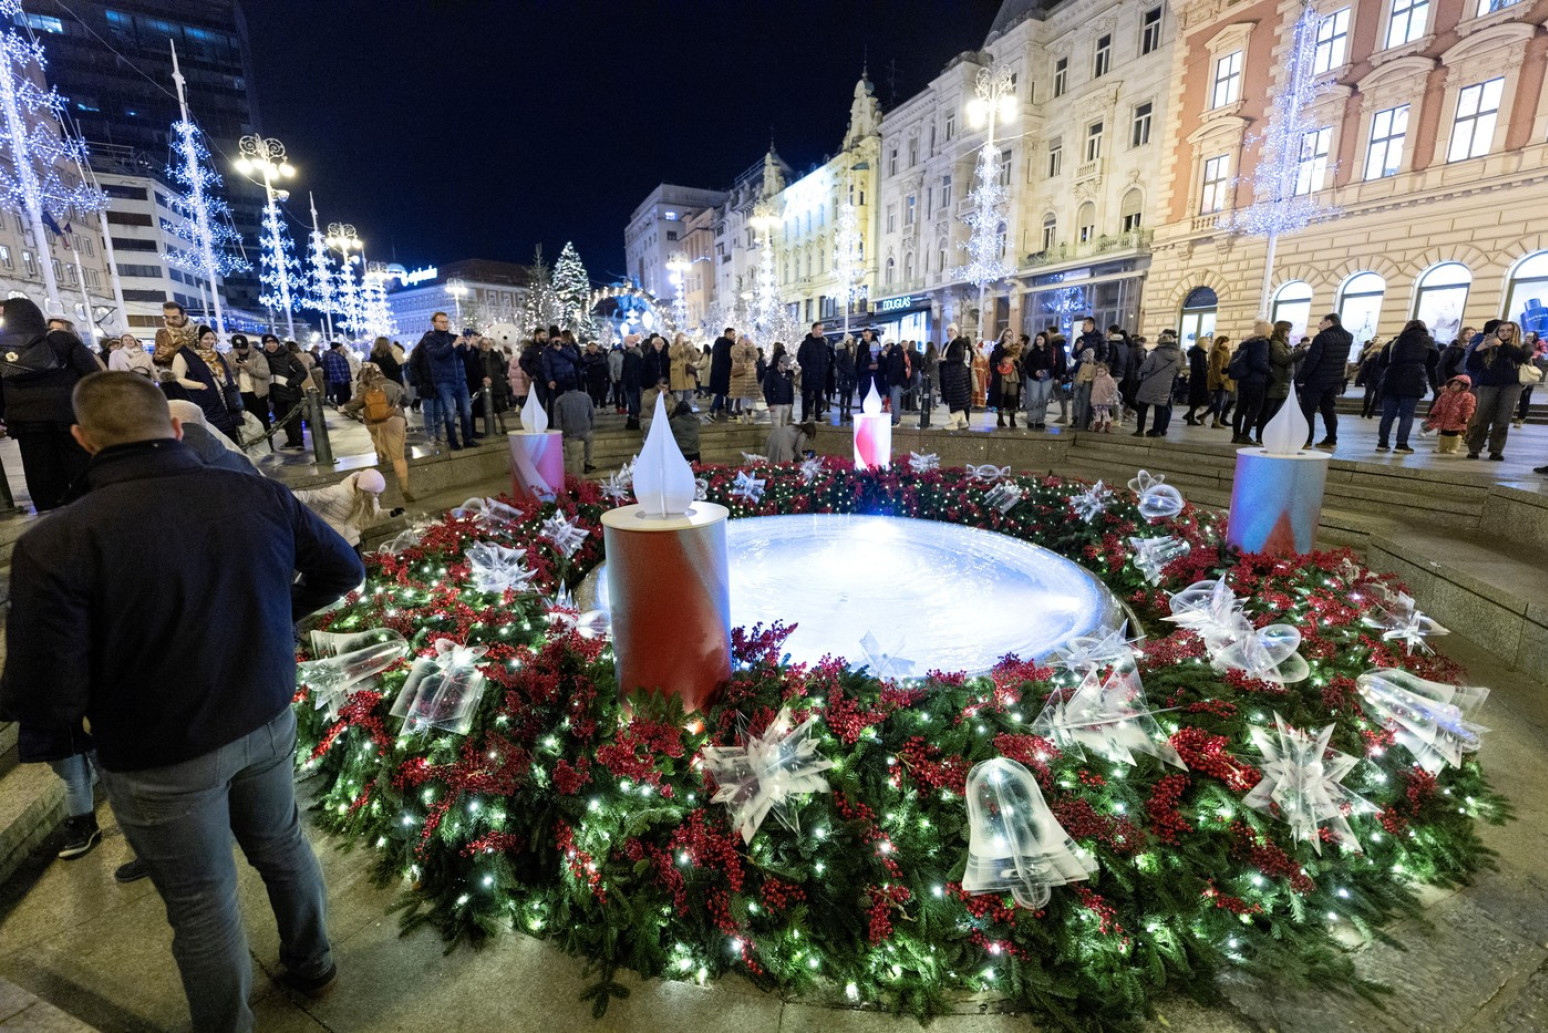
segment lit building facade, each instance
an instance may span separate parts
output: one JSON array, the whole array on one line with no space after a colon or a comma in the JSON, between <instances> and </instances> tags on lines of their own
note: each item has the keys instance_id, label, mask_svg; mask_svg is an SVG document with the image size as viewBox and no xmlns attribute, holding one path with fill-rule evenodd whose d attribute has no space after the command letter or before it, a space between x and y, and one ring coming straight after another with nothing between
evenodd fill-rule
<instances>
[{"instance_id":1,"label":"lit building facade","mask_svg":"<svg viewBox=\"0 0 1548 1033\"><path fill-rule=\"evenodd\" d=\"M515 347L530 284L529 267L513 263L476 259L468 259L436 266L434 276L388 291L387 303L398 332L397 339L407 347L416 343L431 327L431 318L436 311L444 311L452 317L452 332L457 333L470 324L499 343Z\"/></svg>"},{"instance_id":2,"label":"lit building facade","mask_svg":"<svg viewBox=\"0 0 1548 1033\"><path fill-rule=\"evenodd\" d=\"M1507 315L1529 329L1548 331L1548 235L1536 224L1548 209L1548 14L1541 4L1497 0L1316 0L1323 19L1314 66L1330 86L1316 101L1317 126L1302 140L1297 188L1337 214L1279 239L1266 306L1260 286L1266 259L1265 240L1230 233L1232 214L1251 202L1259 132L1275 116L1274 99L1284 87L1292 30L1302 8L1296 0L1263 0L1229 5L1213 0L1176 2L1179 38L1171 79L1164 151L1171 157L1158 178L1165 223L1157 227L1144 311L1148 327L1179 326L1185 338L1218 329L1240 339L1258 314L1290 320L1297 335L1328 311L1337 311L1358 341L1391 336L1410 318L1422 318L1439 341L1448 341L1464 326Z\"/></svg>"},{"instance_id":3,"label":"lit building facade","mask_svg":"<svg viewBox=\"0 0 1548 1033\"><path fill-rule=\"evenodd\" d=\"M625 235L625 250L628 274L636 286L663 300L670 300L671 294L668 264L674 255L682 251L685 222L704 210L721 204L726 198L725 192L663 183L656 188L632 214Z\"/></svg>"}]
</instances>

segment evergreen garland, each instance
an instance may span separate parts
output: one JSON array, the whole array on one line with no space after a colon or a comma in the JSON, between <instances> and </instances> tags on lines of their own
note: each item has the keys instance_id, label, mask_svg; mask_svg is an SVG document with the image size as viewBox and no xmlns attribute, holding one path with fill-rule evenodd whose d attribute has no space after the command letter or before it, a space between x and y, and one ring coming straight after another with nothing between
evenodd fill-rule
<instances>
[{"instance_id":1,"label":"evergreen garland","mask_svg":"<svg viewBox=\"0 0 1548 1033\"><path fill-rule=\"evenodd\" d=\"M1492 860L1474 825L1505 821L1509 810L1472 761L1432 778L1363 713L1353 678L1374 666L1403 666L1428 679L1458 681L1461 671L1446 658L1402 656L1360 625L1362 602L1382 580L1341 551L1288 560L1226 553L1216 518L1190 507L1162 525L1146 525L1127 491L1089 522L1071 516L1067 499L1087 486L1054 478L1015 477L1026 497L1006 515L984 504L985 488L957 470L857 472L831 459L810 484L796 466L758 465L768 489L756 504L730 494L736 468L700 467L710 498L741 516L804 512L883 513L965 523L1037 542L1087 566L1131 606L1149 635L1138 662L1149 699L1187 772L1141 757L1137 767L1066 756L1027 730L1052 689L1073 684L1075 676L1009 657L983 678L938 671L905 683L882 682L833 662L805 668L782 660L783 627L736 630L733 676L715 707L686 717L676 701L641 692L620 706L608 646L575 631L574 611L551 602L560 584L573 586L601 557L602 494L594 483L572 480L559 508L590 533L571 558L538 532L555 505L525 511L515 527L449 517L425 530L418 546L370 559L366 588L313 623L330 631L399 630L421 656L440 638L484 645L487 685L470 735L405 734L388 712L410 664L402 661L328 720L301 687L299 767L318 778L321 824L376 851L379 879L403 884L404 930L429 922L450 940L476 942L512 927L598 961L602 977L589 993L598 1015L622 989L611 977L619 965L649 976L706 982L734 969L768 989L931 1017L967 995L986 994L1070 1029L1119 1029L1134 1021L1162 987L1210 996L1214 974L1225 967L1371 994L1381 989L1359 981L1339 940L1417 911L1417 884L1455 885ZM969 845L963 783L973 763L1002 755L1028 765L1062 826L1101 863L1088 881L1057 888L1045 909L1019 910L1008 896L964 896L959 884ZM1260 776L1248 729L1277 713L1301 729L1336 723L1332 747L1367 759L1344 782L1381 810L1349 818L1365 853L1293 843L1286 825L1240 804ZM819 716L831 792L798 803L799 835L768 821L748 847L730 827L697 754L764 729L782 705ZM1288 688L1213 670L1197 636L1163 622L1169 591L1224 575L1258 625L1281 621L1301 627L1312 677ZM525 547L537 591L496 597L469 589L464 550L481 539ZM1183 536L1194 548L1152 588L1133 566L1125 539L1145 534Z\"/></svg>"}]
</instances>

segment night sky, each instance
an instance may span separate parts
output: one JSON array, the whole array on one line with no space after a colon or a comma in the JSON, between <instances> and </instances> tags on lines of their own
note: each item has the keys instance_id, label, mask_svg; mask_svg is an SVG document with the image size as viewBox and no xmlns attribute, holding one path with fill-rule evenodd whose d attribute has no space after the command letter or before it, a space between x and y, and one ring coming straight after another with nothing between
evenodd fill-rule
<instances>
[{"instance_id":1,"label":"night sky","mask_svg":"<svg viewBox=\"0 0 1548 1033\"><path fill-rule=\"evenodd\" d=\"M283 139L298 169L297 193L315 190L321 220L354 222L373 260L396 260L410 266L474 257L526 262L539 242L551 262L567 239L573 239L595 281L609 282L623 271L623 230L633 209L659 181L722 189L763 156L772 126L777 150L800 173L838 149L863 59L885 109L891 106L894 62L897 101L917 93L956 53L981 47L1000 0L752 0L631 2L479 0L364 2L360 0L251 0L247 3L263 132Z\"/></svg>"}]
</instances>

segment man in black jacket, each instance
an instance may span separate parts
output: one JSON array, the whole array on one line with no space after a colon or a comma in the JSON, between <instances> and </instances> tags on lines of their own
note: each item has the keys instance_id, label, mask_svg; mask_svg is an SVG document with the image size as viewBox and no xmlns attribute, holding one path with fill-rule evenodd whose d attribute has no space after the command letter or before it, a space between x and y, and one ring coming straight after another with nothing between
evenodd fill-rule
<instances>
[{"instance_id":1,"label":"man in black jacket","mask_svg":"<svg viewBox=\"0 0 1548 1033\"><path fill-rule=\"evenodd\" d=\"M8 434L18 442L26 484L36 511L41 514L63 504L71 484L83 473L89 458L71 436L70 392L81 378L102 369L98 360L73 332L57 329L50 330L36 304L25 298L8 298L3 304L3 328L0 332L0 418L4 418Z\"/></svg>"},{"instance_id":2,"label":"man in black jacket","mask_svg":"<svg viewBox=\"0 0 1548 1033\"><path fill-rule=\"evenodd\" d=\"M91 732L114 815L162 897L174 935L173 951L198 1031L251 1031L251 965L240 915L232 837L264 880L281 935L282 982L300 993L319 994L336 976L326 925L326 893L320 868L300 829L293 783L295 661L293 622L340 597L360 582L365 570L350 546L276 481L207 467L184 447L161 392L141 376L105 371L83 378L74 390L75 437L92 457L86 473L89 492L19 538L13 554L6 665L0 679L0 713L34 726ZM155 528L158 549L124 539L123 527ZM246 534L236 550L219 532L239 512Z\"/></svg>"},{"instance_id":3,"label":"man in black jacket","mask_svg":"<svg viewBox=\"0 0 1548 1033\"><path fill-rule=\"evenodd\" d=\"M826 389L828 367L831 353L823 331L823 323L814 322L811 331L802 342L797 352L796 359L801 371L802 391L802 406L801 423L811 420L820 408Z\"/></svg>"},{"instance_id":4,"label":"man in black jacket","mask_svg":"<svg viewBox=\"0 0 1548 1033\"><path fill-rule=\"evenodd\" d=\"M275 334L264 334L262 340L264 356L270 370L269 403L272 407L273 421L277 422L293 411L304 396L303 393L310 381L308 370L297 355L285 348ZM287 448L304 448L300 413L296 412L281 425L285 431Z\"/></svg>"},{"instance_id":5,"label":"man in black jacket","mask_svg":"<svg viewBox=\"0 0 1548 1033\"><path fill-rule=\"evenodd\" d=\"M1352 336L1341 324L1340 315L1330 312L1321 320L1317 334L1312 340L1296 375L1295 382L1308 423L1308 438L1304 447L1311 448L1314 434L1316 412L1321 412L1325 427L1325 438L1315 446L1331 450L1337 445L1337 419L1335 404L1342 391L1353 340Z\"/></svg>"},{"instance_id":6,"label":"man in black jacket","mask_svg":"<svg viewBox=\"0 0 1548 1033\"><path fill-rule=\"evenodd\" d=\"M735 343L735 329L729 326L724 328L723 334L714 341L711 350L711 362L709 374L709 388L713 396L711 415L725 417L727 396L730 392L731 370L733 361L732 354Z\"/></svg>"}]
</instances>

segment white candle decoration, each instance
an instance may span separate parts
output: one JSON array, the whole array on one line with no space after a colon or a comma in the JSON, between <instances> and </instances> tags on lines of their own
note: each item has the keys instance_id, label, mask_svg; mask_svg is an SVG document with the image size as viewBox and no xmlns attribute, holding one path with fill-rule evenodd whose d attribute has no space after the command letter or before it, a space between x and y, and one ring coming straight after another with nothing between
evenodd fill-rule
<instances>
[{"instance_id":1,"label":"white candle decoration","mask_svg":"<svg viewBox=\"0 0 1548 1033\"><path fill-rule=\"evenodd\" d=\"M633 471L633 489L645 516L655 519L664 519L681 516L688 512L695 496L695 480L691 466L683 456L671 432L663 395L658 395L653 420Z\"/></svg>"}]
</instances>

